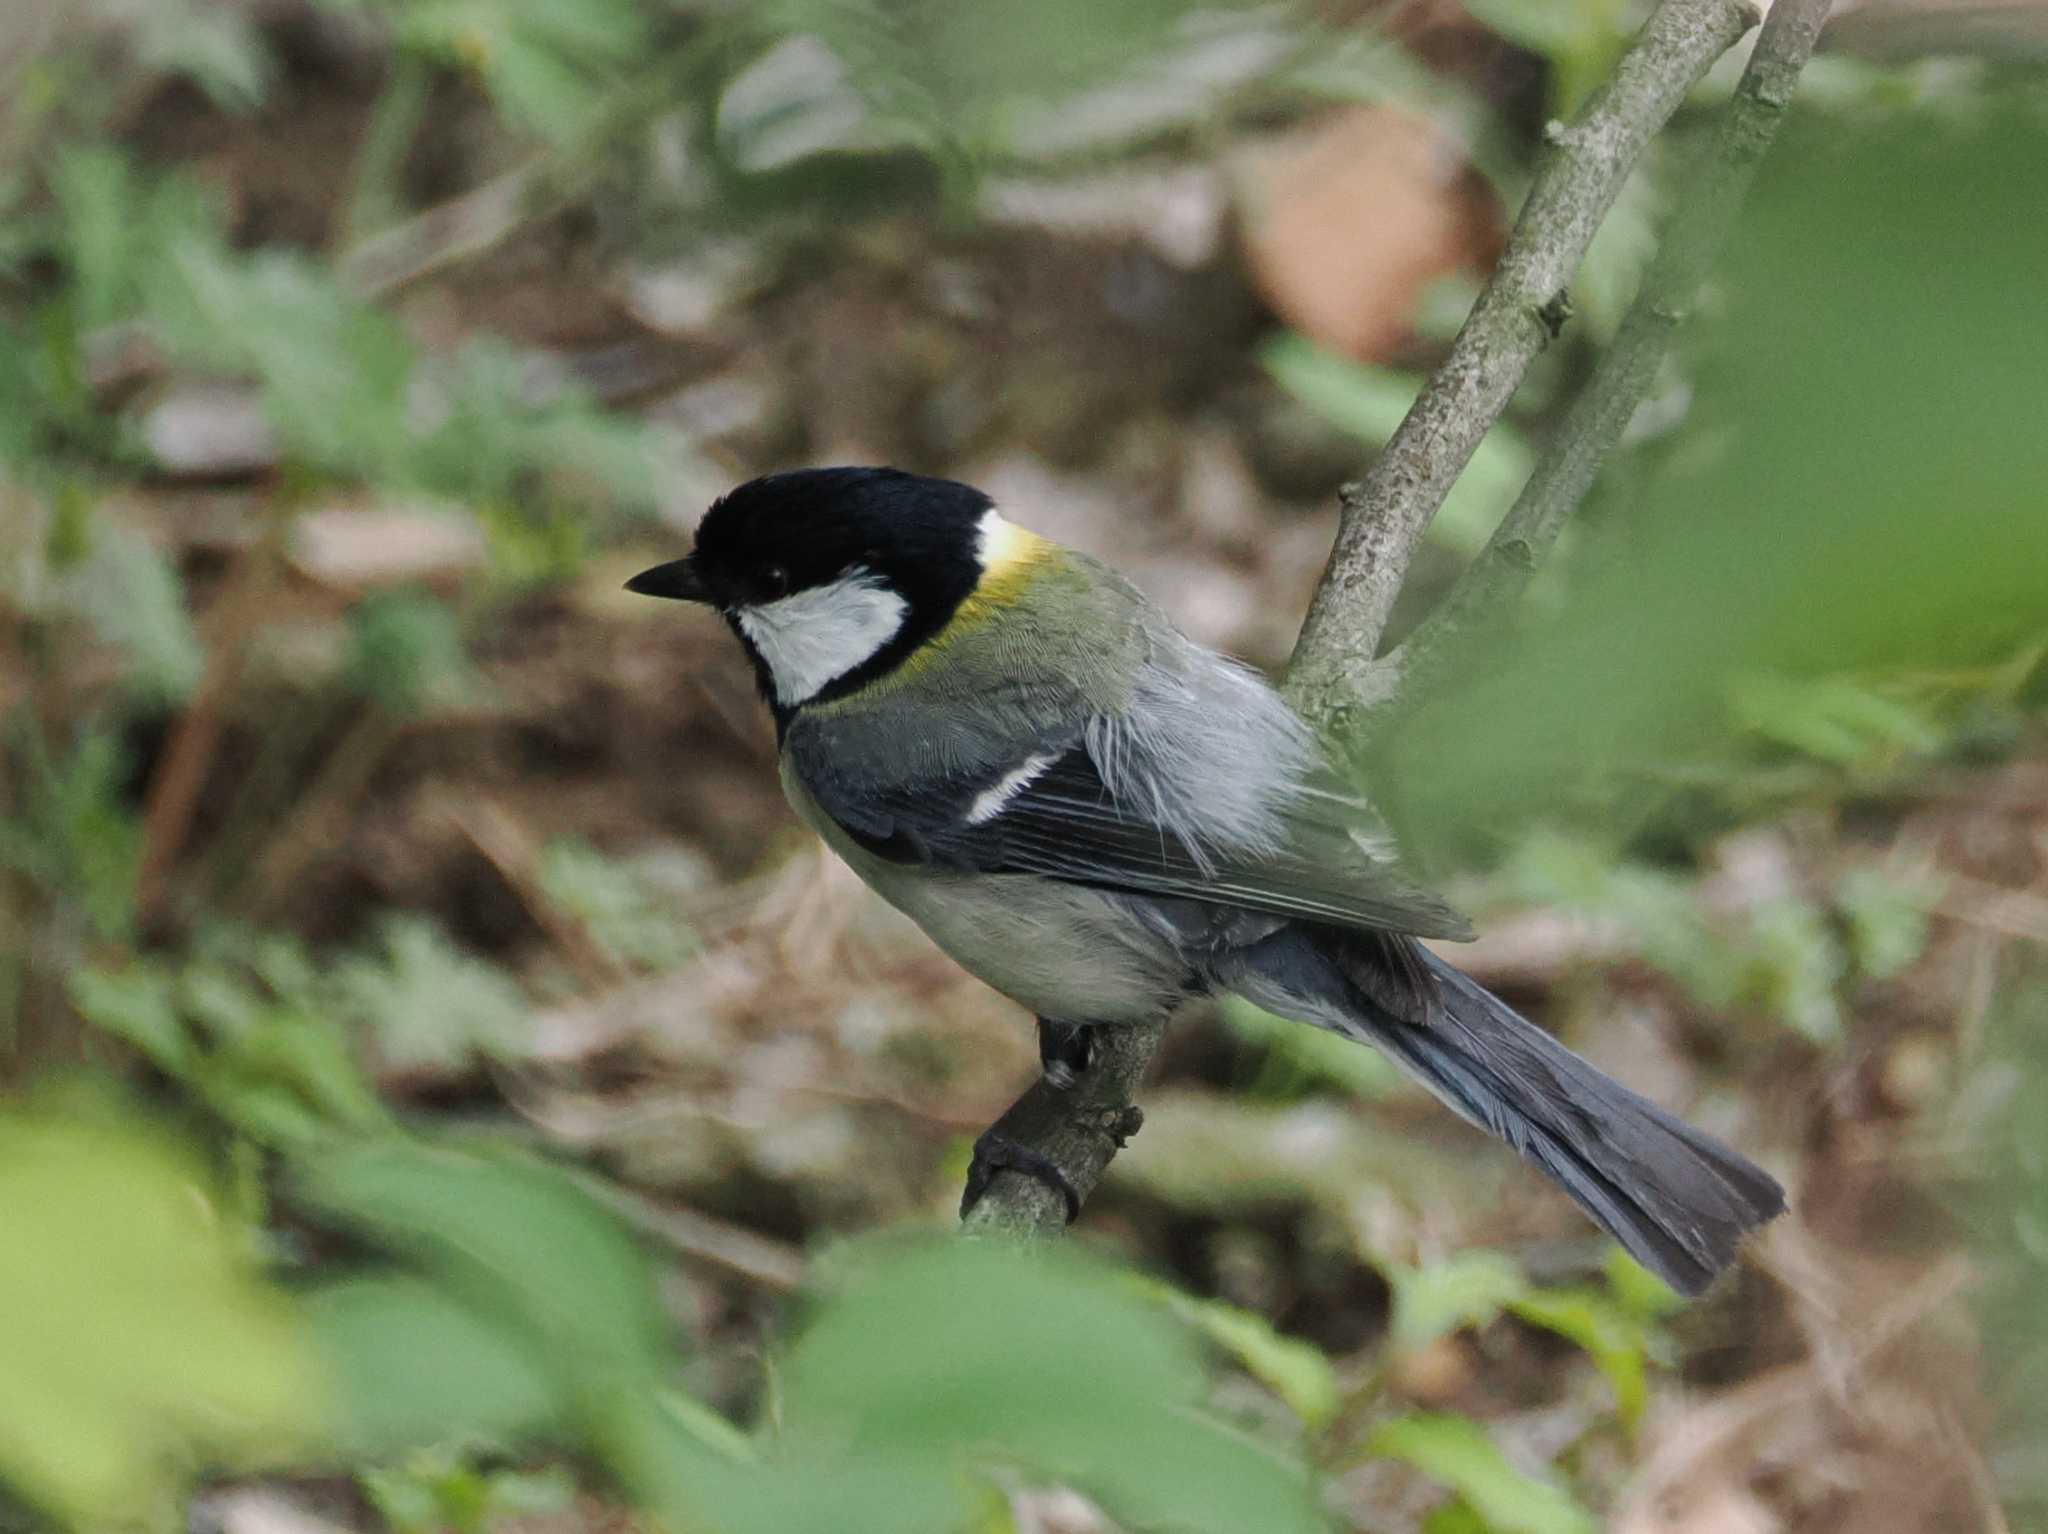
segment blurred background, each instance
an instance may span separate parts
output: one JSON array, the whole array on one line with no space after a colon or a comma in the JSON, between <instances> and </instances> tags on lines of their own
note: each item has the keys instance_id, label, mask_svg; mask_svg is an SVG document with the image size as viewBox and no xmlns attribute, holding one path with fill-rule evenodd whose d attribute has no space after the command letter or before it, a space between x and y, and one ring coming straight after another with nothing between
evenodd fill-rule
<instances>
[{"instance_id":1,"label":"blurred background","mask_svg":"<svg viewBox=\"0 0 2048 1534\"><path fill-rule=\"evenodd\" d=\"M1007 1531L1945 1531L2048 1527L2048 1132L2029 1098L2048 1088L2048 389L2048 25L2039 6L1887 0L1837 18L1702 308L1595 495L1483 663L1376 748L1373 783L1417 855L1484 934L1455 958L1615 1074L1767 1163L1794 1197L1737 1277L1686 1309L1607 1247L1558 1195L1351 1045L1241 1009L1196 1011L1172 1032L1136 1138L1060 1255L1027 1263L944 1240L970 1143L1036 1070L1030 1020L959 973L792 823L744 661L711 617L622 594L625 576L678 552L711 496L769 468L870 460L972 480L1019 521L1118 563L1201 639L1277 667L1328 552L1336 491L1393 427L1495 258L1548 120L1582 104L1641 17L1618 0L1118 0L11 0L0 20L0 1462L0 1529L402 1530ZM1737 50L1651 151L1573 284L1574 312L1438 518L1395 622L1411 624L1486 537L1619 317L1741 60Z\"/></svg>"}]
</instances>

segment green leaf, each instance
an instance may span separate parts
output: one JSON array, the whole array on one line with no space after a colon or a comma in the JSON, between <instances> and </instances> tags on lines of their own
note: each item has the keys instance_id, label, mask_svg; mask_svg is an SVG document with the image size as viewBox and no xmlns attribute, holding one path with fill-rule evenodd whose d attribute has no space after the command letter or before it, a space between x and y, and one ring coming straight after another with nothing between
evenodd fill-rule
<instances>
[{"instance_id":1,"label":"green leaf","mask_svg":"<svg viewBox=\"0 0 2048 1534\"><path fill-rule=\"evenodd\" d=\"M958 1522L959 1470L974 1462L1010 1461L1081 1486L1130 1524L1226 1534L1323 1528L1304 1472L1196 1413L1203 1377L1186 1336L1163 1311L1124 1291L1096 1266L1067 1251L1021 1252L1007 1243L948 1240L876 1257L801 1335L787 1361L783 1445L789 1457L847 1475L851 1464L875 1476L867 1490L880 1494L891 1479L928 1497L947 1487ZM884 1504L863 1505L849 1493L847 1527L899 1528Z\"/></svg>"},{"instance_id":2,"label":"green leaf","mask_svg":"<svg viewBox=\"0 0 2048 1534\"><path fill-rule=\"evenodd\" d=\"M451 691L470 675L459 623L450 605L426 593L400 590L372 592L348 611L349 639L343 670L349 687L395 715L413 715L427 699Z\"/></svg>"},{"instance_id":3,"label":"green leaf","mask_svg":"<svg viewBox=\"0 0 2048 1534\"><path fill-rule=\"evenodd\" d=\"M42 886L50 898L74 902L103 938L125 939L133 923L135 886L141 848L140 820L129 808L122 792L129 764L118 740L112 732L94 727L81 734L63 759L55 758L32 719L15 720L8 743L22 767L18 818L0 822L0 867L11 867Z\"/></svg>"},{"instance_id":4,"label":"green leaf","mask_svg":"<svg viewBox=\"0 0 2048 1534\"><path fill-rule=\"evenodd\" d=\"M192 243L218 243L218 225L202 192L182 177L164 176L145 183L122 151L102 145L66 148L58 157L50 181L58 212L56 246L70 278L65 306L72 340L154 311L148 291L167 251Z\"/></svg>"},{"instance_id":5,"label":"green leaf","mask_svg":"<svg viewBox=\"0 0 2048 1534\"><path fill-rule=\"evenodd\" d=\"M1384 446L1415 399L1421 382L1413 376L1358 363L1321 350L1300 335L1286 334L1263 346L1259 359L1272 377L1299 401L1374 448ZM1535 456L1525 437L1511 425L1498 421L1486 434L1431 525L1429 536L1463 556L1476 554L1497 527L1532 470Z\"/></svg>"},{"instance_id":6,"label":"green leaf","mask_svg":"<svg viewBox=\"0 0 2048 1534\"><path fill-rule=\"evenodd\" d=\"M250 1241L232 1220L215 1182L183 1146L128 1125L29 1111L0 1116L0 1207L6 1210L7 1234L0 1255L0 1479L58 1518L85 1528L167 1523L182 1485L202 1466L251 1466L309 1446L320 1429L322 1392L315 1355L291 1306L262 1282L249 1261Z\"/></svg>"},{"instance_id":7,"label":"green leaf","mask_svg":"<svg viewBox=\"0 0 2048 1534\"><path fill-rule=\"evenodd\" d=\"M1198 65L1187 80L1173 80L1173 64L1189 42L1176 25L1196 7L1191 0L1124 0L1108 7L1091 0L1043 0L1025 9L996 0L913 0L895 5L845 4L837 0L776 0L757 9L780 35L812 38L837 59L877 123L862 125L862 141L887 141L892 135L927 144L935 153L973 157L1032 144L1034 127L1054 112L1075 120L1068 107L1086 90L1123 82L1147 85L1199 108L1217 94L1203 88ZM1096 148L1120 136L1115 123L1083 126L1083 139Z\"/></svg>"},{"instance_id":8,"label":"green leaf","mask_svg":"<svg viewBox=\"0 0 2048 1534\"><path fill-rule=\"evenodd\" d=\"M158 0L134 18L137 27L134 43L137 64L148 70L180 73L190 78L225 112L247 112L261 104L272 74L272 61L248 14L229 8L186 0Z\"/></svg>"},{"instance_id":9,"label":"green leaf","mask_svg":"<svg viewBox=\"0 0 2048 1534\"><path fill-rule=\"evenodd\" d=\"M1368 1437L1367 1450L1372 1453L1405 1461L1459 1494L1495 1534L1596 1534L1597 1522L1571 1495L1553 1483L1527 1476L1511 1466L1478 1424L1462 1417L1437 1414L1411 1414L1382 1424Z\"/></svg>"},{"instance_id":10,"label":"green leaf","mask_svg":"<svg viewBox=\"0 0 2048 1534\"><path fill-rule=\"evenodd\" d=\"M1528 1282L1516 1264L1496 1253L1471 1250L1425 1268L1412 1268L1394 1262L1382 1265L1394 1292L1391 1344L1398 1351L1413 1351L1457 1330L1485 1326L1528 1291Z\"/></svg>"},{"instance_id":11,"label":"green leaf","mask_svg":"<svg viewBox=\"0 0 2048 1534\"><path fill-rule=\"evenodd\" d=\"M1329 1032L1277 1016L1239 997L1227 996L1221 1002L1221 1016L1232 1033L1265 1051L1254 1090L1267 1096L1292 1097L1319 1083L1334 1087L1364 1100L1377 1102L1400 1088L1404 1081L1397 1067L1380 1051Z\"/></svg>"},{"instance_id":12,"label":"green leaf","mask_svg":"<svg viewBox=\"0 0 2048 1534\"><path fill-rule=\"evenodd\" d=\"M303 1159L295 1183L313 1205L391 1255L392 1269L316 1305L337 1350L359 1350L347 1371L358 1439L389 1444L419 1433L444 1443L451 1434L550 1435L579 1443L610 1470L636 1502L684 1527L738 1531L781 1527L753 1515L799 1490L797 1481L777 1477L772 1492L709 1426L710 1414L685 1402L666 1382L674 1352L651 1266L619 1221L559 1169L508 1151L384 1140ZM436 1402L444 1418L387 1396L406 1379L405 1339L437 1324L447 1330Z\"/></svg>"},{"instance_id":13,"label":"green leaf","mask_svg":"<svg viewBox=\"0 0 2048 1534\"><path fill-rule=\"evenodd\" d=\"M1603 1267L1606 1278L1616 1302L1629 1314L1645 1321L1655 1321L1684 1308L1688 1301L1662 1279L1633 1258L1617 1243L1608 1248Z\"/></svg>"},{"instance_id":14,"label":"green leaf","mask_svg":"<svg viewBox=\"0 0 2048 1534\"><path fill-rule=\"evenodd\" d=\"M68 146L56 157L49 184L58 209L62 253L69 271L72 316L79 333L100 329L126 317L134 298L134 266L138 255L134 239L134 213L137 199L127 158L111 146Z\"/></svg>"},{"instance_id":15,"label":"green leaf","mask_svg":"<svg viewBox=\"0 0 2048 1534\"><path fill-rule=\"evenodd\" d=\"M501 507L521 507L533 499L528 481L572 477L577 496L595 489L621 503L651 505L656 493L655 462L646 432L634 419L607 413L577 388L563 388L536 403L530 364L501 343L470 342L431 374L442 407L432 429L420 434L410 456L413 474L424 485L451 498Z\"/></svg>"},{"instance_id":16,"label":"green leaf","mask_svg":"<svg viewBox=\"0 0 2048 1534\"><path fill-rule=\"evenodd\" d=\"M395 321L345 292L329 271L304 257L273 250L247 256L229 250L216 238L194 238L173 243L149 269L147 300L152 329L175 358L195 367L252 376L261 382L265 411L290 459L345 479L365 478L425 489L406 471L414 437L412 385L418 354Z\"/></svg>"},{"instance_id":17,"label":"green leaf","mask_svg":"<svg viewBox=\"0 0 2048 1534\"><path fill-rule=\"evenodd\" d=\"M1608 1296L1592 1289L1544 1289L1531 1291L1515 1299L1508 1308L1521 1320L1566 1337L1583 1348L1608 1380L1615 1394L1618 1417L1631 1432L1638 1424L1647 1401L1646 1365L1654 1342L1645 1322Z\"/></svg>"},{"instance_id":18,"label":"green leaf","mask_svg":"<svg viewBox=\"0 0 2048 1534\"><path fill-rule=\"evenodd\" d=\"M423 1278L401 1274L346 1279L315 1290L305 1303L314 1336L331 1361L344 1424L342 1448L352 1456L385 1456L410 1448L445 1444L514 1446L559 1424L569 1412L545 1366L511 1330Z\"/></svg>"},{"instance_id":19,"label":"green leaf","mask_svg":"<svg viewBox=\"0 0 2048 1534\"><path fill-rule=\"evenodd\" d=\"M1544 833L1525 842L1511 862L1505 882L1526 899L1570 906L1625 928L1642 958L1673 976L1703 1005L1718 1008L1746 1005L1766 1010L1815 1043L1835 1042L1841 1035L1841 1005L1838 988L1846 970L1846 959L1825 912L1804 897L1790 896L1761 902L1730 921L1711 925L1690 882L1666 870L1615 860L1593 842Z\"/></svg>"},{"instance_id":20,"label":"green leaf","mask_svg":"<svg viewBox=\"0 0 2048 1534\"><path fill-rule=\"evenodd\" d=\"M557 1466L534 1472L482 1469L464 1459L444 1454L415 1455L399 1467L363 1472L358 1479L382 1519L400 1534L480 1534L505 1519L567 1512L573 1507L577 1483L567 1470Z\"/></svg>"},{"instance_id":21,"label":"green leaf","mask_svg":"<svg viewBox=\"0 0 2048 1534\"><path fill-rule=\"evenodd\" d=\"M1626 0L1469 0L1471 14L1504 37L1541 56L1552 65L1552 113L1565 118L1575 113L1592 90L1611 73L1612 62L1626 39L1621 27L1630 13Z\"/></svg>"},{"instance_id":22,"label":"green leaf","mask_svg":"<svg viewBox=\"0 0 2048 1534\"><path fill-rule=\"evenodd\" d=\"M257 937L233 927L203 929L181 967L150 961L75 973L70 984L74 1003L86 1020L142 1050L154 1063L192 1088L213 1112L265 1147L296 1146L342 1133L383 1133L390 1125L388 1114L360 1068L301 949L284 939Z\"/></svg>"},{"instance_id":23,"label":"green leaf","mask_svg":"<svg viewBox=\"0 0 2048 1534\"><path fill-rule=\"evenodd\" d=\"M1133 1284L1236 1360L1248 1372L1277 1394L1311 1431L1323 1427L1334 1418L1341 1404L1341 1394L1333 1366L1320 1349L1302 1340L1281 1335L1262 1315L1225 1302L1194 1297L1163 1283L1135 1277Z\"/></svg>"},{"instance_id":24,"label":"green leaf","mask_svg":"<svg viewBox=\"0 0 2048 1534\"><path fill-rule=\"evenodd\" d=\"M208 1055L188 1077L214 1108L264 1145L289 1146L323 1138L339 1132L377 1134L389 1128L389 1115L352 1054L347 1040L327 1017L280 1004L263 1009L251 1027L228 1048Z\"/></svg>"},{"instance_id":25,"label":"green leaf","mask_svg":"<svg viewBox=\"0 0 2048 1534\"><path fill-rule=\"evenodd\" d=\"M395 8L400 45L443 63L468 68L478 75L498 108L515 123L560 145L574 140L626 67L644 56L644 24L633 0L415 0Z\"/></svg>"},{"instance_id":26,"label":"green leaf","mask_svg":"<svg viewBox=\"0 0 2048 1534\"><path fill-rule=\"evenodd\" d=\"M380 926L377 950L351 956L334 967L331 988L336 1013L371 1034L383 1061L397 1068L448 1067L475 1057L506 1058L518 1056L530 1042L531 1009L522 991L503 971L456 948L432 921L414 917L392 917Z\"/></svg>"},{"instance_id":27,"label":"green leaf","mask_svg":"<svg viewBox=\"0 0 2048 1534\"><path fill-rule=\"evenodd\" d=\"M1811 767L1844 757L1903 778L1932 718L1896 680L1995 663L2041 637L2041 571L2048 566L2048 519L2040 515L2048 448L2032 383L2048 343L2048 309L2012 306L2048 237L2040 205L1966 243L1953 235L2015 175L2033 174L2048 155L2040 114L2020 93L1978 89L1961 115L1896 110L1863 118L1851 134L1820 111L1789 125L1716 268L1713 302L1686 331L1674 361L1691 383L1686 424L1609 467L1598 520L1622 532L1620 557L1579 563L1569 602L1415 713L1379 755L1409 838L1470 846L1473 826L1518 824L1571 811L1598 825L1661 817L1652 834L1672 848L1699 813L1754 812L1758 796L1811 798L1825 774L1743 772L1702 804L1700 769L1756 745L1735 736L1727 700L1743 677L1846 676L1895 705L1873 729L1831 711ZM1829 241L1827 230L1886 225L1883 242ZM1872 330L1867 314L1907 315L1906 322ZM1944 507L1940 537L1928 539L1928 507Z\"/></svg>"},{"instance_id":28,"label":"green leaf","mask_svg":"<svg viewBox=\"0 0 2048 1534\"><path fill-rule=\"evenodd\" d=\"M1843 1031L1842 1009L1837 989L1846 968L1845 958L1826 914L1808 899L1786 897L1761 903L1751 911L1746 993L1806 1038L1821 1044L1840 1042Z\"/></svg>"},{"instance_id":29,"label":"green leaf","mask_svg":"<svg viewBox=\"0 0 2048 1534\"><path fill-rule=\"evenodd\" d=\"M505 1152L393 1141L351 1146L308 1162L299 1172L299 1187L313 1203L395 1255L522 1341L585 1406L608 1392L653 1380L671 1342L647 1260L619 1221L555 1167Z\"/></svg>"},{"instance_id":30,"label":"green leaf","mask_svg":"<svg viewBox=\"0 0 2048 1534\"><path fill-rule=\"evenodd\" d=\"M1548 59L1566 53L1579 46L1586 28L1580 0L1468 0L1467 8L1473 17L1502 37Z\"/></svg>"},{"instance_id":31,"label":"green leaf","mask_svg":"<svg viewBox=\"0 0 2048 1534\"><path fill-rule=\"evenodd\" d=\"M196 1049L174 1000L174 977L164 966L144 961L116 970L79 970L70 977L70 999L86 1022L134 1046L155 1065L173 1077L184 1078L196 1063Z\"/></svg>"},{"instance_id":32,"label":"green leaf","mask_svg":"<svg viewBox=\"0 0 2048 1534\"><path fill-rule=\"evenodd\" d=\"M558 839L547 846L540 859L539 880L548 898L576 917L614 960L658 971L679 967L697 947L686 925L678 918L678 903L671 892L656 887L635 864L606 856L587 844L573 839Z\"/></svg>"},{"instance_id":33,"label":"green leaf","mask_svg":"<svg viewBox=\"0 0 2048 1534\"><path fill-rule=\"evenodd\" d=\"M1929 936L1929 911L1939 897L1939 877L1927 871L1903 871L1895 868L1857 867L1844 872L1834 888L1834 904L1846 923L1851 957L1862 974L1881 981L1899 975L1923 953Z\"/></svg>"},{"instance_id":34,"label":"green leaf","mask_svg":"<svg viewBox=\"0 0 2048 1534\"><path fill-rule=\"evenodd\" d=\"M1731 707L1741 726L1780 744L1820 760L1851 768L1900 752L1931 753L1940 749L1944 736L1938 725L1922 710L1843 675L1800 679L1754 672L1730 683Z\"/></svg>"},{"instance_id":35,"label":"green leaf","mask_svg":"<svg viewBox=\"0 0 2048 1534\"><path fill-rule=\"evenodd\" d=\"M662 1406L679 1428L691 1438L728 1460L746 1463L755 1462L759 1458L755 1442L724 1416L691 1397L678 1391L669 1390L662 1393Z\"/></svg>"}]
</instances>

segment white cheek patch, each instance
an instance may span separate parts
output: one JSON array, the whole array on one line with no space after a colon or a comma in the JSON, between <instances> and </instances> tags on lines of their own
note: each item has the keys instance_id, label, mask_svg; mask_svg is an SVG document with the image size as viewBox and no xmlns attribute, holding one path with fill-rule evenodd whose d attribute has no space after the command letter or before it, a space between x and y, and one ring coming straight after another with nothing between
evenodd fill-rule
<instances>
[{"instance_id":1,"label":"white cheek patch","mask_svg":"<svg viewBox=\"0 0 2048 1534\"><path fill-rule=\"evenodd\" d=\"M770 603L736 608L732 617L767 667L777 702L788 708L803 703L836 678L861 666L886 646L900 631L908 604L870 571L858 568L835 581L806 589Z\"/></svg>"},{"instance_id":2,"label":"white cheek patch","mask_svg":"<svg viewBox=\"0 0 2048 1534\"><path fill-rule=\"evenodd\" d=\"M1008 802L1053 764L1055 757L1050 754L1039 754L1031 757L978 795L972 803L965 818L968 824L982 824L996 817Z\"/></svg>"}]
</instances>

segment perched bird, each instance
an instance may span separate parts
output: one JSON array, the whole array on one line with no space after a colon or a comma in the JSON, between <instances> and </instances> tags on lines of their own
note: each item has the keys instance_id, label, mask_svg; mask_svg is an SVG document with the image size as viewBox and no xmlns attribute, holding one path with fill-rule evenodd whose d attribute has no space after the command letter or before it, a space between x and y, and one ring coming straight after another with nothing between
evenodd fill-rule
<instances>
[{"instance_id":1,"label":"perched bird","mask_svg":"<svg viewBox=\"0 0 2048 1534\"><path fill-rule=\"evenodd\" d=\"M1258 675L1186 638L1154 604L1108 567L1004 520L988 496L965 484L882 468L839 467L768 475L732 490L705 513L689 556L636 575L628 589L715 607L744 646L777 726L783 787L797 814L868 882L965 968L1037 1015L1046 1074L1061 1085L1086 1068L1093 1029L1163 1019L1192 995L1233 992L1272 1012L1379 1047L1459 1114L1505 1141L1553 1179L1635 1257L1681 1292L1698 1293L1732 1260L1743 1235L1783 1210L1783 1190L1762 1169L1600 1073L1416 939L1469 939L1469 923L1404 872L1383 823L1331 766L1312 731ZM1048 1178L1078 1205L1050 1163L985 1137L971 1187L985 1184L991 1161Z\"/></svg>"}]
</instances>

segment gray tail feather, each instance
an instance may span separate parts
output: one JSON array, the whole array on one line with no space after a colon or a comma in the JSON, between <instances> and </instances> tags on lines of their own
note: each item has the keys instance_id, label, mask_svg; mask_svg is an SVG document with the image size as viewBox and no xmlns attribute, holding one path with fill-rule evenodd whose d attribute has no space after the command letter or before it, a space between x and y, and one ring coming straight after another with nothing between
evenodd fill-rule
<instances>
[{"instance_id":1,"label":"gray tail feather","mask_svg":"<svg viewBox=\"0 0 2048 1534\"><path fill-rule=\"evenodd\" d=\"M1352 983L1346 932L1295 926L1239 954L1243 968L1232 987L1284 1016L1293 1000L1301 1018L1378 1046L1464 1117L1501 1138L1551 1178L1642 1264L1687 1296L1699 1293L1733 1261L1743 1236L1784 1211L1781 1185L1755 1164L1604 1075L1457 969L1417 944L1415 948L1438 992L1426 1021L1403 1021ZM1326 1004L1340 995L1346 1004L1334 1011Z\"/></svg>"}]
</instances>

